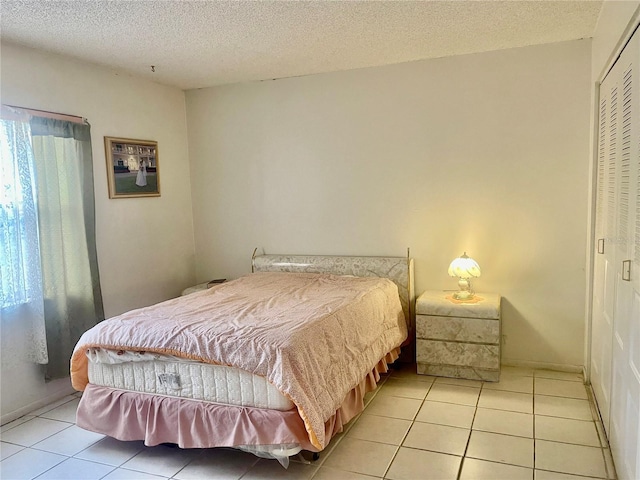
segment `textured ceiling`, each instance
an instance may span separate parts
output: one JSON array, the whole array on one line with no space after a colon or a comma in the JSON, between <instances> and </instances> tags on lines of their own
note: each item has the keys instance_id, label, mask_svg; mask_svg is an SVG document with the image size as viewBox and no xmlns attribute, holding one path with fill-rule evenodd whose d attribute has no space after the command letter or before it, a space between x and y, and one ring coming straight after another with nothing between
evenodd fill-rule
<instances>
[{"instance_id":1,"label":"textured ceiling","mask_svg":"<svg viewBox=\"0 0 640 480\"><path fill-rule=\"evenodd\" d=\"M595 29L602 1L248 1L118 1L92 0L72 1L0 0L0 38L4 41L45 50L108 66L152 79L157 82L187 89L239 82L279 78L342 70L591 37Z\"/></svg>"}]
</instances>

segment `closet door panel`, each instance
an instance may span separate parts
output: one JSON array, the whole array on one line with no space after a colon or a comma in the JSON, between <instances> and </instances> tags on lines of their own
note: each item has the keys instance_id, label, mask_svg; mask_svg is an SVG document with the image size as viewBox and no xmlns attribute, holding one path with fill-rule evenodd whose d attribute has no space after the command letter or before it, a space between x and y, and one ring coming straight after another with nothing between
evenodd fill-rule
<instances>
[{"instance_id":1,"label":"closet door panel","mask_svg":"<svg viewBox=\"0 0 640 480\"><path fill-rule=\"evenodd\" d=\"M610 394L612 382L612 352L613 318L615 299L615 285L614 244L612 240L615 230L616 160L615 154L611 154L612 142L615 147L617 113L612 112L612 96L615 102L613 106L617 107L617 94L615 94L615 83L611 81L612 77L607 77L608 82L603 82L600 92L599 128L596 197L596 251L594 261L594 283L592 315L591 380L605 430L609 431Z\"/></svg>"},{"instance_id":2,"label":"closet door panel","mask_svg":"<svg viewBox=\"0 0 640 480\"><path fill-rule=\"evenodd\" d=\"M613 328L612 368L614 373L611 394L610 427L610 443L620 478L640 478L640 466L637 461L640 436L640 378L637 345L640 326L640 293L638 278L640 271L636 257L640 247L636 241L639 204L640 165L640 33L636 32L618 60L616 67L619 97L617 140L616 196L615 301Z\"/></svg>"}]
</instances>

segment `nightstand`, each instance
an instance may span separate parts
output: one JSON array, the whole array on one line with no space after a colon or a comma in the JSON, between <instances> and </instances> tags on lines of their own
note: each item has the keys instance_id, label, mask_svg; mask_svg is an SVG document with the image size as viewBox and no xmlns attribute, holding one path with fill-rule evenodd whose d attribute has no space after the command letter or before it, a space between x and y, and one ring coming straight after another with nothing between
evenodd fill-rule
<instances>
[{"instance_id":1,"label":"nightstand","mask_svg":"<svg viewBox=\"0 0 640 480\"><path fill-rule=\"evenodd\" d=\"M183 296L200 291L208 289L217 284L224 283L227 279L218 279L207 282L201 283L191 287L187 288L181 292L181 296Z\"/></svg>"},{"instance_id":2,"label":"nightstand","mask_svg":"<svg viewBox=\"0 0 640 480\"><path fill-rule=\"evenodd\" d=\"M416 301L416 352L417 370L419 374L488 381L499 381L501 352L501 295L486 293L476 293L474 301L463 302L453 299L452 292L436 291L426 291Z\"/></svg>"}]
</instances>

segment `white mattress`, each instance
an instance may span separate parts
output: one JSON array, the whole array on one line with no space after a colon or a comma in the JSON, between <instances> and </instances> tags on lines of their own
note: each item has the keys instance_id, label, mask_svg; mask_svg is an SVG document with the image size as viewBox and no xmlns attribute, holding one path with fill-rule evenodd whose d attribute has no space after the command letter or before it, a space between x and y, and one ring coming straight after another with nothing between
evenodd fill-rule
<instances>
[{"instance_id":1,"label":"white mattress","mask_svg":"<svg viewBox=\"0 0 640 480\"><path fill-rule=\"evenodd\" d=\"M285 411L294 407L293 403L263 377L232 367L201 363L166 355L132 352L111 352L101 349L90 349L87 355L89 359L88 366L89 383L97 385L132 391L192 399L223 404L272 409Z\"/></svg>"}]
</instances>

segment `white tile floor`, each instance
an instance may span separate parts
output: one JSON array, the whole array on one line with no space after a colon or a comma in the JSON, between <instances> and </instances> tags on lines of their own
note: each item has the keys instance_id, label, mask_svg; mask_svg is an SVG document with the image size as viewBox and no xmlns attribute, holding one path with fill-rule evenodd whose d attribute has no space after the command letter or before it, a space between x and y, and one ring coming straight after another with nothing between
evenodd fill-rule
<instances>
[{"instance_id":1,"label":"white tile floor","mask_svg":"<svg viewBox=\"0 0 640 480\"><path fill-rule=\"evenodd\" d=\"M78 396L70 396L2 427L0 476L3 480L42 479L169 479L182 480L213 479L244 480L267 479L362 480L374 478L396 480L444 479L477 480L548 480L615 479L615 472L607 444L579 374L505 367L499 384L419 376L409 369L395 370L385 377L378 389L367 396L367 407L361 416L349 424L345 432L336 437L317 461L309 464L294 460L286 471L276 462L231 449L183 450L166 446L146 447L140 442L122 442L80 429L74 425Z\"/></svg>"}]
</instances>

